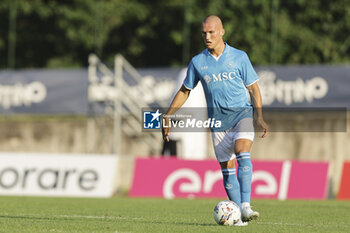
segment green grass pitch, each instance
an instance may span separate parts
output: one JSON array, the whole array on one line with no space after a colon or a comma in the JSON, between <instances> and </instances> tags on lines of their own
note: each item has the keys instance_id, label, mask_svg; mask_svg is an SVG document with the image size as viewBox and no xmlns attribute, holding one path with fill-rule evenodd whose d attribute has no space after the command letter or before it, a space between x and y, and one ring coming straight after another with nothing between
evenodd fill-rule
<instances>
[{"instance_id":1,"label":"green grass pitch","mask_svg":"<svg viewBox=\"0 0 350 233\"><path fill-rule=\"evenodd\" d=\"M259 220L252 222L246 227L234 227L220 226L215 223L212 214L215 204L221 200L215 199L179 199L171 200L144 198L131 198L121 197L106 199L78 198L54 198L32 197L10 197L0 196L0 232L12 233L17 232L31 232L36 233L45 232L111 232L115 233L148 232L152 233L179 232L189 233L196 232L304 232L350 232L350 202L330 200L324 201L288 201L266 200L252 200L252 206L262 214Z\"/></svg>"}]
</instances>

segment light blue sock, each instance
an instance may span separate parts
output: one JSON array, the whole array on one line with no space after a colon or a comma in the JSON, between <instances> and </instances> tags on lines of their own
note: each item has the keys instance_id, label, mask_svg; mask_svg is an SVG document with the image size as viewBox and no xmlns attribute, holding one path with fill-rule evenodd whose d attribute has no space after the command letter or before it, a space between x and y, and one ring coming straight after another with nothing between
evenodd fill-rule
<instances>
[{"instance_id":1,"label":"light blue sock","mask_svg":"<svg viewBox=\"0 0 350 233\"><path fill-rule=\"evenodd\" d=\"M243 152L238 154L237 154L236 158L238 163L238 175L237 173L239 184L240 184L241 200L242 202L246 202L250 203L251 190L252 172L253 169L252 164L250 157L250 153L248 152Z\"/></svg>"},{"instance_id":2,"label":"light blue sock","mask_svg":"<svg viewBox=\"0 0 350 233\"><path fill-rule=\"evenodd\" d=\"M222 170L224 186L226 191L227 195L231 201L235 202L240 208L241 206L241 199L240 186L236 176L236 169L234 168L229 168L225 169L223 168Z\"/></svg>"}]
</instances>

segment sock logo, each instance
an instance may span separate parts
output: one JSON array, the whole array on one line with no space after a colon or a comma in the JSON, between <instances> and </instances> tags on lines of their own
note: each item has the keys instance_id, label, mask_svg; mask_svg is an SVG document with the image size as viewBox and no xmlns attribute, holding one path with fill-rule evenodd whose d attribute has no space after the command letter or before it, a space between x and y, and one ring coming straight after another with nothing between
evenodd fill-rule
<instances>
[{"instance_id":1,"label":"sock logo","mask_svg":"<svg viewBox=\"0 0 350 233\"><path fill-rule=\"evenodd\" d=\"M226 184L225 188L228 189L232 189L233 185L234 184Z\"/></svg>"},{"instance_id":2,"label":"sock logo","mask_svg":"<svg viewBox=\"0 0 350 233\"><path fill-rule=\"evenodd\" d=\"M245 166L244 168L243 166L243 171L246 172L250 171L250 167L249 166Z\"/></svg>"}]
</instances>

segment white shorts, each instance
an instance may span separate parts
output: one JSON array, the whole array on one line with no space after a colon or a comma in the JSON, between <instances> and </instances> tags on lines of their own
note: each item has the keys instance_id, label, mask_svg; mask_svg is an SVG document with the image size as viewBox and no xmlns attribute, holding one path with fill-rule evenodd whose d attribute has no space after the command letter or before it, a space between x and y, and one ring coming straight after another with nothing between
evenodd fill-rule
<instances>
[{"instance_id":1,"label":"white shorts","mask_svg":"<svg viewBox=\"0 0 350 233\"><path fill-rule=\"evenodd\" d=\"M235 141L239 139L248 139L252 141L254 140L254 127L252 118L244 118L238 122L235 126L227 130L218 132L212 132L212 138L216 157L218 162L223 162L235 159L236 157L235 150L234 152Z\"/></svg>"}]
</instances>

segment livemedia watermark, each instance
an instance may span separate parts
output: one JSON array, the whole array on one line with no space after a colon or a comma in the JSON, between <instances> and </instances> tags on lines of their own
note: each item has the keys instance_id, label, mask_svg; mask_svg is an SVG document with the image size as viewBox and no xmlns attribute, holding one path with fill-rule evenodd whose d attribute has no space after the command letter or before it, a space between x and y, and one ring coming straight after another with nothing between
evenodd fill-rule
<instances>
[{"instance_id":1,"label":"livemedia watermark","mask_svg":"<svg viewBox=\"0 0 350 233\"><path fill-rule=\"evenodd\" d=\"M166 115L168 108L153 108L155 109L145 108L142 109L142 119L143 123L142 130L144 132L161 131L162 128L171 128L171 132L201 132L226 130L234 126L238 122L235 120L252 117L256 120L256 111L250 107L244 108L207 108L183 107L176 110L173 115ZM263 108L262 110L265 122L269 125L270 132L347 132L347 108L338 107L330 108L318 108ZM255 120L254 131L259 133L262 129L258 126ZM246 129L242 129L243 132L253 131L251 126ZM232 126L227 124L232 122Z\"/></svg>"}]
</instances>

